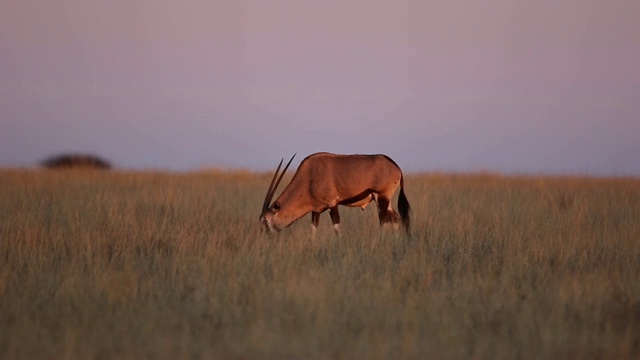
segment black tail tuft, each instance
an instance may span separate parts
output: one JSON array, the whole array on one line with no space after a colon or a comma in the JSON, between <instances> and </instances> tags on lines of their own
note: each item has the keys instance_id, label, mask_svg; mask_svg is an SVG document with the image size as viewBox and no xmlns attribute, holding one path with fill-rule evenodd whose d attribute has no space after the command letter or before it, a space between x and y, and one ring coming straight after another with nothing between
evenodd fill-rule
<instances>
[{"instance_id":1,"label":"black tail tuft","mask_svg":"<svg viewBox=\"0 0 640 360\"><path fill-rule=\"evenodd\" d=\"M398 199L398 208L402 223L405 230L408 234L410 231L410 205L404 191L403 176L400 183L400 191Z\"/></svg>"}]
</instances>

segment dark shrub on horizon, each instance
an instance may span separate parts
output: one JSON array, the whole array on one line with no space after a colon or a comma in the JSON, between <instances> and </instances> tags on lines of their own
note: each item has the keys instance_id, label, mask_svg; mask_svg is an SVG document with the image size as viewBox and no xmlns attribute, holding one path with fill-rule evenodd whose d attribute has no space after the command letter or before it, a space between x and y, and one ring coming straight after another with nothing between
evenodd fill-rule
<instances>
[{"instance_id":1,"label":"dark shrub on horizon","mask_svg":"<svg viewBox=\"0 0 640 360\"><path fill-rule=\"evenodd\" d=\"M51 169L70 169L74 168L93 169L109 169L112 167L109 162L97 156L84 154L62 154L60 155L52 156L40 162L41 166Z\"/></svg>"}]
</instances>

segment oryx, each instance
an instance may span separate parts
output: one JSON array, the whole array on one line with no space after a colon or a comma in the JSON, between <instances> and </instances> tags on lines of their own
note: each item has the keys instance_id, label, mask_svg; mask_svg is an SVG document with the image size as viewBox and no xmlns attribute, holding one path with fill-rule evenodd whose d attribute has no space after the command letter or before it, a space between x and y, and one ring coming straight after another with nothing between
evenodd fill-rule
<instances>
[{"instance_id":1,"label":"oryx","mask_svg":"<svg viewBox=\"0 0 640 360\"><path fill-rule=\"evenodd\" d=\"M284 159L282 159L273 177L263 204L260 220L266 230L273 232L282 230L308 213L312 214L312 228L314 235L319 221L319 215L329 209L334 229L339 232L340 218L337 205L365 208L372 200L377 203L379 221L381 225L391 224L396 229L400 221L407 232L409 232L410 222L409 212L410 206L404 192L402 171L392 159L385 155L340 155L323 152L310 155L301 162L292 180L275 202L270 204L278 186L295 155L289 161L280 175L278 175ZM400 216L394 211L391 203L392 195L400 188L397 204Z\"/></svg>"}]
</instances>

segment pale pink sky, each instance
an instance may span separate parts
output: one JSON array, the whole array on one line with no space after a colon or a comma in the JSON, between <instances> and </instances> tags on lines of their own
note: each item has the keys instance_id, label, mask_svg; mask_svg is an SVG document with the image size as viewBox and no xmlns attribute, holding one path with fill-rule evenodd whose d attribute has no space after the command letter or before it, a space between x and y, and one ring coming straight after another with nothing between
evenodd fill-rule
<instances>
[{"instance_id":1,"label":"pale pink sky","mask_svg":"<svg viewBox=\"0 0 640 360\"><path fill-rule=\"evenodd\" d=\"M640 4L639 0L491 1L366 0L319 1L101 0L2 0L0 8L0 166L32 166L46 156L62 152L88 152L101 155L119 167L188 170L211 166L244 167L263 170L273 168L279 159L297 151L300 157L318 151L389 154L407 171L491 171L537 173L574 173L600 175L640 175Z\"/></svg>"}]
</instances>

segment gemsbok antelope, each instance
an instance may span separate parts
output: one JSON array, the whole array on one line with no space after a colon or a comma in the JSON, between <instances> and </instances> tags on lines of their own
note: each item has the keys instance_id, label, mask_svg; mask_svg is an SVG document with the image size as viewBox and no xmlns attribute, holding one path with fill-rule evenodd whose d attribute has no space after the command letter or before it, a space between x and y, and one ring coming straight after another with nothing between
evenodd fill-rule
<instances>
[{"instance_id":1,"label":"gemsbok antelope","mask_svg":"<svg viewBox=\"0 0 640 360\"><path fill-rule=\"evenodd\" d=\"M339 234L340 217L338 209L339 205L365 208L370 202L376 201L380 225L391 225L397 229L400 221L408 234L410 226L410 206L404 192L402 171L392 159L385 155L342 155L327 153L317 153L309 156L302 161L289 184L275 202L270 203L279 185L295 155L287 163L283 171L279 174L284 158L279 164L273 177L264 201L260 218L265 230L275 232L284 229L305 215L311 212L312 228L314 236L322 212L329 210L335 231ZM394 210L391 204L392 195L400 188L397 205L400 217Z\"/></svg>"}]
</instances>

